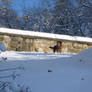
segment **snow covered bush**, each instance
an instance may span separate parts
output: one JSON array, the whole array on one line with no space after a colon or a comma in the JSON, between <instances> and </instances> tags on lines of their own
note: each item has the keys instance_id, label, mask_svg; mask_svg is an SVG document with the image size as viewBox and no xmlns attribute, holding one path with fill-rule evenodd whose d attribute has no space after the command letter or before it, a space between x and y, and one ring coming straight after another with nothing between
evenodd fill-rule
<instances>
[{"instance_id":1,"label":"snow covered bush","mask_svg":"<svg viewBox=\"0 0 92 92\"><path fill-rule=\"evenodd\" d=\"M10 82L6 82L0 81L0 92L32 92L30 88L31 87L25 87L27 86L17 84L14 80Z\"/></svg>"}]
</instances>

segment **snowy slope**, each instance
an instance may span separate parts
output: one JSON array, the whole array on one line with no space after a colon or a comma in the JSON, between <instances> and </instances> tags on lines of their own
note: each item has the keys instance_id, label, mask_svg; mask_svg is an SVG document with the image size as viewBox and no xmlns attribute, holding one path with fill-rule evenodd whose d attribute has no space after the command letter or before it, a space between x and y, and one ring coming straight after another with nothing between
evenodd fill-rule
<instances>
[{"instance_id":1,"label":"snowy slope","mask_svg":"<svg viewBox=\"0 0 92 92\"><path fill-rule=\"evenodd\" d=\"M0 29L0 33L4 33L13 34L22 35L36 37L45 38L54 39L63 40L74 41L83 42L92 43L92 38L83 37L73 36L63 35L48 33L38 32L30 31L26 31L13 29L1 28Z\"/></svg>"},{"instance_id":2,"label":"snowy slope","mask_svg":"<svg viewBox=\"0 0 92 92\"><path fill-rule=\"evenodd\" d=\"M79 62L85 64L83 65L87 65L87 67L92 67L92 47L88 48L80 53L76 56L75 56L71 58L75 58L76 63L78 60Z\"/></svg>"},{"instance_id":3,"label":"snowy slope","mask_svg":"<svg viewBox=\"0 0 92 92\"><path fill-rule=\"evenodd\" d=\"M39 53L21 52L12 52L14 51L8 52L10 51L1 53L1 57L3 56L7 56L8 60L6 61L1 61L0 64L0 81L12 81L12 79L14 79L10 76L9 78L9 75L15 74L16 76L15 80L13 80L18 85L22 85L22 87L24 87L28 86L31 88L31 92L92 92L92 55L92 48L90 48L78 54L70 54L64 53L58 54L48 53ZM52 72L48 72L49 69ZM15 92L17 91L13 91L11 92Z\"/></svg>"}]
</instances>

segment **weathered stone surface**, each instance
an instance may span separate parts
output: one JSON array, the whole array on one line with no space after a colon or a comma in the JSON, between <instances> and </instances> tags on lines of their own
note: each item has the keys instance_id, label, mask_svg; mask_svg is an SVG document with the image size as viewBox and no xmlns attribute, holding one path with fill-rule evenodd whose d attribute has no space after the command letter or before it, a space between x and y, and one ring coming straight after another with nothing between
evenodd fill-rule
<instances>
[{"instance_id":1,"label":"weathered stone surface","mask_svg":"<svg viewBox=\"0 0 92 92\"><path fill-rule=\"evenodd\" d=\"M2 42L4 37L3 35L0 35L0 42Z\"/></svg>"},{"instance_id":2,"label":"weathered stone surface","mask_svg":"<svg viewBox=\"0 0 92 92\"><path fill-rule=\"evenodd\" d=\"M45 39L32 37L32 38L21 36L17 36L16 34L16 36L4 34L3 36L1 33L0 38L0 43L3 42L4 42L6 46L8 49L9 50L20 51L24 51L39 52L45 52L46 53L53 52L53 50L49 47L53 46L52 47L56 45L57 43L57 41L55 40ZM88 45L87 43L83 43L79 42L81 43L76 42L62 41L61 40L62 44L62 48L61 46L62 50L62 52L77 53L78 53L85 49L85 48L92 47L92 45Z\"/></svg>"},{"instance_id":3,"label":"weathered stone surface","mask_svg":"<svg viewBox=\"0 0 92 92\"><path fill-rule=\"evenodd\" d=\"M22 45L23 41L23 38L19 37L10 37L11 39L9 46L8 45L9 50L11 50L22 51L22 49L23 43Z\"/></svg>"},{"instance_id":4,"label":"weathered stone surface","mask_svg":"<svg viewBox=\"0 0 92 92\"><path fill-rule=\"evenodd\" d=\"M8 49L10 49L11 37L7 36L4 36L3 41L5 45Z\"/></svg>"}]
</instances>

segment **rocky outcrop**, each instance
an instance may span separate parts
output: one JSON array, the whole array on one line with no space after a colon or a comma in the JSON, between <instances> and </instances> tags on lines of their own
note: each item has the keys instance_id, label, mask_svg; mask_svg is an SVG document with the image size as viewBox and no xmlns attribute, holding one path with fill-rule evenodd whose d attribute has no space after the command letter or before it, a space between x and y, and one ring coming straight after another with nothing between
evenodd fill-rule
<instances>
[{"instance_id":1,"label":"rocky outcrop","mask_svg":"<svg viewBox=\"0 0 92 92\"><path fill-rule=\"evenodd\" d=\"M0 34L0 43L3 42L4 42L6 46L8 49L8 50L21 51L25 51L38 52L51 53L54 51L49 47L54 46L57 44L57 40L47 39L43 38L29 37L22 36L16 35L2 34ZM78 53L85 49L86 48L90 47L91 46L92 46L92 45L89 45L86 43L79 42L65 41L61 40L62 44L62 45L61 49L62 47L62 52L77 53Z\"/></svg>"}]
</instances>

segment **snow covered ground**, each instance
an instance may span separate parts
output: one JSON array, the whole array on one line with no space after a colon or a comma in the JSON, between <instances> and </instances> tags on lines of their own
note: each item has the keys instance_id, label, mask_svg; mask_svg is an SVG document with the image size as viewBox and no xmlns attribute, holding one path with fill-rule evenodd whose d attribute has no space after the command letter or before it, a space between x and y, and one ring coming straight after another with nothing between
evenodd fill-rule
<instances>
[{"instance_id":1,"label":"snow covered ground","mask_svg":"<svg viewBox=\"0 0 92 92\"><path fill-rule=\"evenodd\" d=\"M16 52L12 51L2 52L0 55L0 57L7 57L7 60L5 61L0 60L0 81L7 82L12 82L10 83L14 86L12 88L11 86L11 91L8 90L9 88L6 90L8 91L0 91L3 92L17 92L18 87L25 88L25 87L29 87L31 91L28 92L92 92L92 48L90 48L78 54L60 53L62 54L46 53L40 53L22 52ZM22 92L27 92L25 91L24 91ZM16 86L17 84L17 88Z\"/></svg>"}]
</instances>

